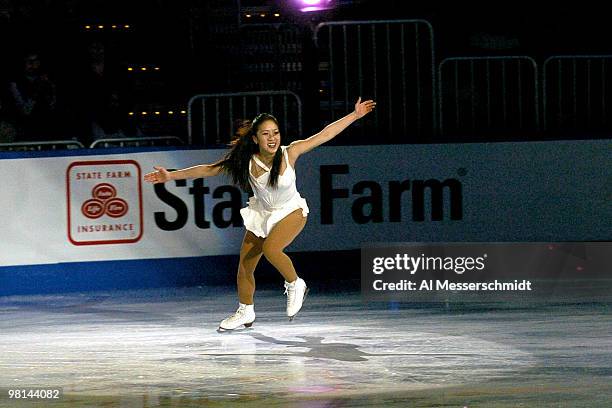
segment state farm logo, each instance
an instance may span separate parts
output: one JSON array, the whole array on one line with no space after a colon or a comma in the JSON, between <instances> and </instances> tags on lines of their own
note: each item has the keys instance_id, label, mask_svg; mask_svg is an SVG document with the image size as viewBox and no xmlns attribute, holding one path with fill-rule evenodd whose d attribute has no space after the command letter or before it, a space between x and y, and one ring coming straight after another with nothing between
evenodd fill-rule
<instances>
[{"instance_id":1,"label":"state farm logo","mask_svg":"<svg viewBox=\"0 0 612 408\"><path fill-rule=\"evenodd\" d=\"M105 214L113 218L119 218L125 215L128 211L129 207L127 202L120 198L116 197L117 192L115 187L113 185L106 183L102 183L94 186L92 193L92 198L84 202L81 209L84 216L91 219L96 219Z\"/></svg>"},{"instance_id":2,"label":"state farm logo","mask_svg":"<svg viewBox=\"0 0 612 408\"><path fill-rule=\"evenodd\" d=\"M75 245L88 245L130 243L138 241L142 236L143 230L141 172L139 164L131 160L76 162L67 167L68 238Z\"/></svg>"}]
</instances>

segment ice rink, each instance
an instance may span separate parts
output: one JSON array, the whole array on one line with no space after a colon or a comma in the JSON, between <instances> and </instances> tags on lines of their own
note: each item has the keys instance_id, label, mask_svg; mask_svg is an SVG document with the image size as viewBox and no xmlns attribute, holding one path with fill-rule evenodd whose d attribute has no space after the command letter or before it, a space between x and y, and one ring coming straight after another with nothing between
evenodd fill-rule
<instances>
[{"instance_id":1,"label":"ice rink","mask_svg":"<svg viewBox=\"0 0 612 408\"><path fill-rule=\"evenodd\" d=\"M609 297L574 298L506 304L426 304L363 302L359 291L335 291L314 285L301 312L292 323L285 317L283 288L267 285L257 290L255 311L258 316L252 328L228 333L217 333L218 323L237 308L234 289L223 287L121 291L48 295L0 297L0 406L149 407L227 406L268 407L425 407L610 406L612 402L612 324ZM8 389L59 388L64 392L57 401L9 400Z\"/></svg>"}]
</instances>

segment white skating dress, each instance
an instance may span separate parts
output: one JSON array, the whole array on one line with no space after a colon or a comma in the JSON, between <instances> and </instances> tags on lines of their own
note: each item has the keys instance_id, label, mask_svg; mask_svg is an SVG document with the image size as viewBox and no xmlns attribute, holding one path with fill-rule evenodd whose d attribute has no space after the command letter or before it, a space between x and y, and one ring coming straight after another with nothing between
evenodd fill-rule
<instances>
[{"instance_id":1,"label":"white skating dress","mask_svg":"<svg viewBox=\"0 0 612 408\"><path fill-rule=\"evenodd\" d=\"M283 174L279 175L277 187L272 189L268 184L270 169L261 162L256 156L252 156L256 163L266 171L257 178L252 175L251 168L252 161L249 161L249 179L254 195L249 198L248 206L240 210L246 229L253 232L257 237L266 238L274 226L285 217L297 209L302 209L302 214L305 218L309 212L306 200L301 197L296 187L296 176L295 171L289 163L287 150L287 146L280 146L286 163L286 168Z\"/></svg>"}]
</instances>

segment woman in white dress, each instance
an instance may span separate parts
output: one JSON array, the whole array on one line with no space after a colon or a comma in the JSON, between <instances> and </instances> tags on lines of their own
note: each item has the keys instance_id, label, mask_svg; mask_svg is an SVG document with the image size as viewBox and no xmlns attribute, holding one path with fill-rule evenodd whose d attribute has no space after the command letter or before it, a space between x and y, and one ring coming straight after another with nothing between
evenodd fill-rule
<instances>
[{"instance_id":1,"label":"woman in white dress","mask_svg":"<svg viewBox=\"0 0 612 408\"><path fill-rule=\"evenodd\" d=\"M296 187L295 163L301 155L332 139L355 121L373 110L376 104L373 100L363 101L359 98L352 113L328 125L318 133L306 139L294 141L289 146L281 146L281 137L277 120L270 114L260 114L251 122L246 123L238 132L231 149L223 159L215 163L199 165L170 172L159 166L155 166L155 171L144 175L145 182L160 183L180 179L209 177L224 173L228 174L235 183L251 194L247 207L241 210L246 232L241 246L237 279L239 306L235 313L222 321L219 327L220 331L233 330L241 326L250 327L255 319L253 300L255 289L254 271L262 255L278 270L285 280L287 300L287 315L291 321L301 308L308 289L303 279L299 278L291 260L283 251L296 238L305 225L309 210L306 202L300 195Z\"/></svg>"}]
</instances>

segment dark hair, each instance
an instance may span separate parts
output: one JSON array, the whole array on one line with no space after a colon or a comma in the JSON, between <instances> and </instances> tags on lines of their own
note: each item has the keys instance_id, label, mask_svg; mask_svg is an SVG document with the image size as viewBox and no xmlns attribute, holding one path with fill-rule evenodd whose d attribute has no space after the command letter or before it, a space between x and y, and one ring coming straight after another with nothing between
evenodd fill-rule
<instances>
[{"instance_id":1,"label":"dark hair","mask_svg":"<svg viewBox=\"0 0 612 408\"><path fill-rule=\"evenodd\" d=\"M233 183L238 185L245 191L252 195L252 190L249 181L249 165L252 155L259 152L259 147L253 140L252 136L256 135L257 130L263 122L268 120L272 121L278 126L278 121L274 116L268 113L261 113L251 121L243 121L234 134L234 138L230 143L231 150L225 156L222 160L214 164L215 167L221 167L222 171L231 176ZM280 171L282 156L280 145L274 157L268 183L269 186L276 188Z\"/></svg>"}]
</instances>

